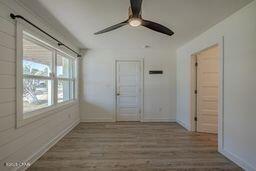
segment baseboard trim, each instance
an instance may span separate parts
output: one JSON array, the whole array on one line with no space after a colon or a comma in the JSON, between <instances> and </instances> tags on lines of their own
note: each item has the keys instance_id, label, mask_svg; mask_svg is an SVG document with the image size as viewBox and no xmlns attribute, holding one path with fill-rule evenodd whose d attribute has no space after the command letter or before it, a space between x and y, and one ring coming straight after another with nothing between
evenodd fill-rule
<instances>
[{"instance_id":1,"label":"baseboard trim","mask_svg":"<svg viewBox=\"0 0 256 171\"><path fill-rule=\"evenodd\" d=\"M140 121L142 122L176 122L176 119L172 119L168 118L169 119L165 118L161 119L160 117L160 119L156 118L149 118L145 119L145 118ZM104 119L93 119L89 118L91 119L82 119L81 122L116 122L116 120L114 119L106 119L108 118Z\"/></svg>"},{"instance_id":2,"label":"baseboard trim","mask_svg":"<svg viewBox=\"0 0 256 171\"><path fill-rule=\"evenodd\" d=\"M81 122L115 122L115 120L113 119L107 119L109 118L101 119L96 118L98 119L91 118L87 118L89 119L81 119Z\"/></svg>"},{"instance_id":3,"label":"baseboard trim","mask_svg":"<svg viewBox=\"0 0 256 171\"><path fill-rule=\"evenodd\" d=\"M61 132L55 137L46 144L43 146L37 151L26 160L25 163L30 163L31 165L36 161L52 147L61 139L68 133L76 126L81 122L78 120L74 122L71 125ZM27 167L20 167L16 169L19 171L24 171L29 168Z\"/></svg>"},{"instance_id":4,"label":"baseboard trim","mask_svg":"<svg viewBox=\"0 0 256 171\"><path fill-rule=\"evenodd\" d=\"M161 119L155 118L145 118L140 121L142 122L176 122L176 119L166 118L159 118Z\"/></svg>"},{"instance_id":5,"label":"baseboard trim","mask_svg":"<svg viewBox=\"0 0 256 171\"><path fill-rule=\"evenodd\" d=\"M176 120L176 122L189 131L190 131L190 130L187 125L183 122L179 120Z\"/></svg>"},{"instance_id":6,"label":"baseboard trim","mask_svg":"<svg viewBox=\"0 0 256 171\"><path fill-rule=\"evenodd\" d=\"M222 149L223 150L219 150L219 152L229 159L235 163L243 169L247 171L256 171L256 167L255 169L252 165L240 158L236 155L232 153Z\"/></svg>"}]
</instances>

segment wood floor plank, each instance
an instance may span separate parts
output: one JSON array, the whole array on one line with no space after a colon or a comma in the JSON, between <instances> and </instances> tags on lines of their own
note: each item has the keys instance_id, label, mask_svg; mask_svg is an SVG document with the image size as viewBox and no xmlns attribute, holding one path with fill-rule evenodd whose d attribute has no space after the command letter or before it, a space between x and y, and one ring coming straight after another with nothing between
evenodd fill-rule
<instances>
[{"instance_id":1,"label":"wood floor plank","mask_svg":"<svg viewBox=\"0 0 256 171\"><path fill-rule=\"evenodd\" d=\"M32 171L53 171L58 170L65 171L98 170L106 171L110 170L117 171L123 170L128 171L134 170L139 171L147 171L160 170L158 171L177 170L181 171L186 170L204 171L207 170L211 171L216 170L227 170L234 171L242 169L226 158L217 152L217 136L212 134L188 132L179 125L175 123L150 123L128 122L119 122L115 123L81 123L47 152L27 170Z\"/></svg>"}]
</instances>

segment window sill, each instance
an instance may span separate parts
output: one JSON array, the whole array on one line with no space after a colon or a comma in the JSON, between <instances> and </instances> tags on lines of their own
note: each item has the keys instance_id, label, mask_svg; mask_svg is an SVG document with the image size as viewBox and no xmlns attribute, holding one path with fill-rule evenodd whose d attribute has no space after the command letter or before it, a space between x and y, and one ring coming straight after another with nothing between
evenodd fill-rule
<instances>
[{"instance_id":1,"label":"window sill","mask_svg":"<svg viewBox=\"0 0 256 171\"><path fill-rule=\"evenodd\" d=\"M75 100L63 102L56 105L51 106L35 111L30 112L24 115L23 113L17 113L16 129L17 128L19 128L30 123L34 122L49 116L54 114L58 112L76 104L78 104L78 100L76 98Z\"/></svg>"}]
</instances>

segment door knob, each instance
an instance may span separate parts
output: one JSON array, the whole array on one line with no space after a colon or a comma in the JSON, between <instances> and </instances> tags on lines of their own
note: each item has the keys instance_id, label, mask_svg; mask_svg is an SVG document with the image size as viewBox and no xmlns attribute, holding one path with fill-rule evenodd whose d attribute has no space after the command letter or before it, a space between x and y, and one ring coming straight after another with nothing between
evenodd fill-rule
<instances>
[{"instance_id":1,"label":"door knob","mask_svg":"<svg viewBox=\"0 0 256 171\"><path fill-rule=\"evenodd\" d=\"M115 94L118 96L121 94L119 93Z\"/></svg>"}]
</instances>

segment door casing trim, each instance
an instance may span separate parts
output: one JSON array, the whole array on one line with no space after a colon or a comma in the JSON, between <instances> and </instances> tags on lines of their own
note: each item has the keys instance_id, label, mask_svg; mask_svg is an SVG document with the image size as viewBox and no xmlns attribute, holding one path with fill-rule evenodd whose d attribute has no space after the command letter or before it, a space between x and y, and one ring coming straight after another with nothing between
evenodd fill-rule
<instances>
[{"instance_id":1,"label":"door casing trim","mask_svg":"<svg viewBox=\"0 0 256 171\"><path fill-rule=\"evenodd\" d=\"M190 113L189 118L190 116L189 122L190 120L190 126L189 130L191 131L195 131L195 126L194 116L195 116L194 112L195 100L193 100L194 94L194 90L195 86L193 83L193 75L195 70L194 66L195 67L193 62L195 62L195 55L200 52L212 47L218 45L219 51L219 90L218 94L219 98L218 105L218 151L221 152L224 150L224 101L224 36L223 36L216 41L208 44L204 44L204 47L202 47L198 50L191 53L190 58L191 56L191 60L190 79L190 100Z\"/></svg>"}]
</instances>

